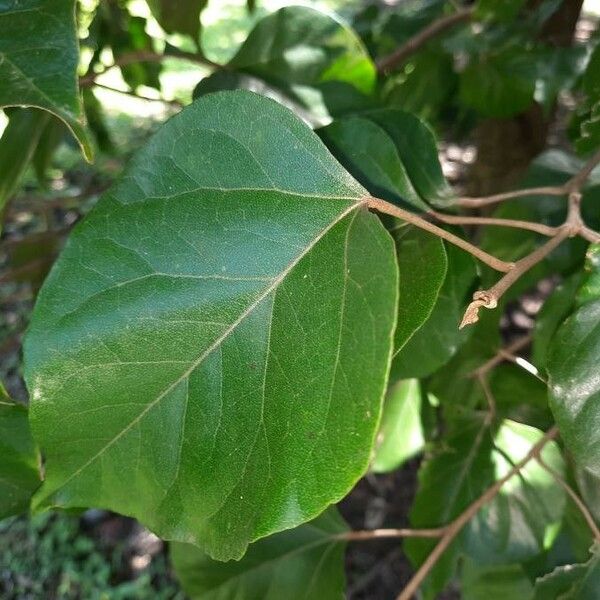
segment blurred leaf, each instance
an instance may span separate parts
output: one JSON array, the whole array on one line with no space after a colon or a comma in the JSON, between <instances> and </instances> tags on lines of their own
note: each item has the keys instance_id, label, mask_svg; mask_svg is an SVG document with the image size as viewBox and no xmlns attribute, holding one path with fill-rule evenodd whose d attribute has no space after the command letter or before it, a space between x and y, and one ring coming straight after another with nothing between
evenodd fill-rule
<instances>
[{"instance_id":1,"label":"blurred leaf","mask_svg":"<svg viewBox=\"0 0 600 600\"><path fill-rule=\"evenodd\" d=\"M238 598L246 600L277 600L334 599L343 597L345 584L344 565L345 542L335 538L347 531L347 527L335 508L330 508L316 519L304 525L270 536L251 545L240 561L219 562L212 559L198 548L187 544L171 543L171 558L177 575L187 595L193 600L224 600Z\"/></svg>"},{"instance_id":2,"label":"blurred leaf","mask_svg":"<svg viewBox=\"0 0 600 600\"><path fill-rule=\"evenodd\" d=\"M376 473L384 473L392 471L400 466L407 460L422 450L425 444L423 429L421 422L421 391L418 379L410 379L398 382L390 389L384 402L383 414L376 440L375 453L371 466L372 471Z\"/></svg>"},{"instance_id":3,"label":"blurred leaf","mask_svg":"<svg viewBox=\"0 0 600 600\"><path fill-rule=\"evenodd\" d=\"M533 585L521 565L517 564L493 566L488 565L482 566L471 560L464 560L461 572L461 580L462 600L506 600L510 598L514 600L528 600L533 592Z\"/></svg>"},{"instance_id":4,"label":"blurred leaf","mask_svg":"<svg viewBox=\"0 0 600 600\"><path fill-rule=\"evenodd\" d=\"M90 129L94 136L97 145L100 150L108 154L114 151L114 145L112 141L110 132L106 124L104 111L102 106L95 95L93 89L87 88L83 90L83 101L86 114Z\"/></svg>"},{"instance_id":5,"label":"blurred leaf","mask_svg":"<svg viewBox=\"0 0 600 600\"><path fill-rule=\"evenodd\" d=\"M559 567L552 572L536 581L533 600L598 600L600 587L600 559L597 546L592 551L592 557L584 564L567 565Z\"/></svg>"},{"instance_id":6,"label":"blurred leaf","mask_svg":"<svg viewBox=\"0 0 600 600\"><path fill-rule=\"evenodd\" d=\"M577 292L576 300L578 305L582 305L589 301L593 301L600 298L600 244L591 244L588 249L584 266L583 278L580 286Z\"/></svg>"},{"instance_id":7,"label":"blurred leaf","mask_svg":"<svg viewBox=\"0 0 600 600\"><path fill-rule=\"evenodd\" d=\"M200 33L200 14L208 3L208 0L147 0L148 4L153 15L164 30L168 33L179 33L190 36L198 44Z\"/></svg>"},{"instance_id":8,"label":"blurred leaf","mask_svg":"<svg viewBox=\"0 0 600 600\"><path fill-rule=\"evenodd\" d=\"M246 74L264 81L271 87L280 91L311 112L318 121L328 120L330 116L340 116L344 114L373 107L374 101L370 98L375 90L376 76L375 67L361 41L351 29L325 14L308 7L293 6L283 8L267 16L258 22L236 54L227 65L227 70ZM196 96L204 92L209 85L213 91L220 84L231 86L233 78L215 74L195 91Z\"/></svg>"},{"instance_id":9,"label":"blurred leaf","mask_svg":"<svg viewBox=\"0 0 600 600\"><path fill-rule=\"evenodd\" d=\"M516 18L521 10L525 3L525 0L477 0L476 5L476 13L479 18L490 18L502 21L510 21Z\"/></svg>"},{"instance_id":10,"label":"blurred leaf","mask_svg":"<svg viewBox=\"0 0 600 600\"><path fill-rule=\"evenodd\" d=\"M524 111L533 103L535 90L536 74L535 64L530 55L521 49L481 57L479 61L472 61L460 75L460 97L466 105L476 110L483 116L504 118L509 117Z\"/></svg>"},{"instance_id":11,"label":"blurred leaf","mask_svg":"<svg viewBox=\"0 0 600 600\"><path fill-rule=\"evenodd\" d=\"M42 131L33 156L33 164L38 182L42 185L45 185L47 172L51 165L53 157L65 134L65 127L63 123L56 119L50 119Z\"/></svg>"},{"instance_id":12,"label":"blurred leaf","mask_svg":"<svg viewBox=\"0 0 600 600\"><path fill-rule=\"evenodd\" d=\"M50 118L46 111L35 109L24 109L18 108L7 111L9 120L0 140L0 217L5 207L7 202L15 191L25 170L33 157L41 135Z\"/></svg>"},{"instance_id":13,"label":"blurred leaf","mask_svg":"<svg viewBox=\"0 0 600 600\"><path fill-rule=\"evenodd\" d=\"M459 325L475 282L476 274L476 266L472 257L463 251L448 243L446 249L448 264L445 278L434 305L427 320L402 347L396 350L393 358L390 376L392 381L416 377L424 377L433 373L449 360L473 332L467 328L459 330ZM414 265L408 266L407 268L414 269Z\"/></svg>"},{"instance_id":14,"label":"blurred leaf","mask_svg":"<svg viewBox=\"0 0 600 600\"><path fill-rule=\"evenodd\" d=\"M29 428L28 413L26 408L13 402L0 383L0 519L27 511L29 506L31 496L41 483L40 464L40 458Z\"/></svg>"},{"instance_id":15,"label":"blurred leaf","mask_svg":"<svg viewBox=\"0 0 600 600\"><path fill-rule=\"evenodd\" d=\"M7 0L0 5L0 26L3 32L0 36L0 81L4 82L0 89L0 106L32 106L48 111L65 122L78 141L87 160L92 160L92 149L77 88L77 68L79 57L76 32L74 0L28 0L25 8L19 0Z\"/></svg>"},{"instance_id":16,"label":"blurred leaf","mask_svg":"<svg viewBox=\"0 0 600 600\"><path fill-rule=\"evenodd\" d=\"M562 519L566 501L565 491L550 473L535 460L530 460L520 472L505 483L498 494L477 513L467 526L464 545L465 551L479 564L510 564L533 558L550 545L557 532ZM522 460L543 435L542 431L522 424L506 420L495 435L493 455L495 481L505 476L515 464ZM553 441L546 444L541 452L542 460L556 472L564 477L565 467L558 445Z\"/></svg>"}]
</instances>

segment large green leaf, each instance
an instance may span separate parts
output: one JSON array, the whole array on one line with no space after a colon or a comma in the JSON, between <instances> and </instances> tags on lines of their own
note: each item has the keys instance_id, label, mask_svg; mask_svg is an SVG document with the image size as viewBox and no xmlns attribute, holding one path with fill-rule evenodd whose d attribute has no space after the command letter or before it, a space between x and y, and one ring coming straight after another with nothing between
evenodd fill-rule
<instances>
[{"instance_id":1,"label":"large green leaf","mask_svg":"<svg viewBox=\"0 0 600 600\"><path fill-rule=\"evenodd\" d=\"M533 586L522 566L518 564L494 566L481 566L471 561L465 561L462 568L461 577L462 600L505 600L509 598L513 600L529 600L533 591Z\"/></svg>"},{"instance_id":2,"label":"large green leaf","mask_svg":"<svg viewBox=\"0 0 600 600\"><path fill-rule=\"evenodd\" d=\"M209 0L148 0L148 4L153 15L164 30L169 33L180 33L189 35L197 44L200 32L200 13L206 6Z\"/></svg>"},{"instance_id":3,"label":"large green leaf","mask_svg":"<svg viewBox=\"0 0 600 600\"><path fill-rule=\"evenodd\" d=\"M459 325L475 281L476 267L472 257L456 247L448 245L446 249L448 260L448 267L444 281L437 295L429 295L428 299L436 299L433 308L427 305L423 306L429 311L429 317L407 342L400 345L397 334L391 373L393 379L399 379L415 377L424 377L431 374L447 362L472 333L467 329L459 330ZM428 278L428 286L439 284L439 272L434 265L426 263L419 269L407 264L405 270L400 260L401 280L406 270L413 270L412 278ZM399 322L398 331L403 327L403 320Z\"/></svg>"},{"instance_id":4,"label":"large green leaf","mask_svg":"<svg viewBox=\"0 0 600 600\"><path fill-rule=\"evenodd\" d=\"M79 96L77 81L78 49L76 32L74 0L6 0L0 6L0 106L32 106L48 111L63 120L78 140L87 159L91 161L92 147L85 125L85 121Z\"/></svg>"},{"instance_id":5,"label":"large green leaf","mask_svg":"<svg viewBox=\"0 0 600 600\"><path fill-rule=\"evenodd\" d=\"M267 83L311 111L318 120L372 107L374 102L369 98L375 90L376 72L374 64L357 35L349 28L328 15L308 7L293 6L282 8L259 21L227 66L227 70L249 75ZM194 95L199 95L218 88L223 85L229 89L234 80L231 75L217 73L200 82Z\"/></svg>"},{"instance_id":6,"label":"large green leaf","mask_svg":"<svg viewBox=\"0 0 600 600\"><path fill-rule=\"evenodd\" d=\"M109 190L71 236L40 293L24 348L27 380L32 399L32 425L47 460L46 481L36 501L39 506L100 506L136 517L164 538L199 544L214 559L240 558L251 541L310 520L345 495L367 468L387 377L396 312L398 278L393 243L377 217L365 209L365 191L334 160L316 135L283 106L257 95L239 91L207 95L167 122L135 158L123 178Z\"/></svg>"},{"instance_id":7,"label":"large green leaf","mask_svg":"<svg viewBox=\"0 0 600 600\"><path fill-rule=\"evenodd\" d=\"M38 452L31 435L26 408L13 402L0 383L0 519L5 517L27 511L32 495L40 484L40 462Z\"/></svg>"},{"instance_id":8,"label":"large green leaf","mask_svg":"<svg viewBox=\"0 0 600 600\"><path fill-rule=\"evenodd\" d=\"M404 462L423 449L425 442L423 428L421 421L421 392L419 381L415 379L399 381L390 389L386 398L380 427L377 437L375 452L371 467L374 472L379 473L389 472L397 468Z\"/></svg>"},{"instance_id":9,"label":"large green leaf","mask_svg":"<svg viewBox=\"0 0 600 600\"><path fill-rule=\"evenodd\" d=\"M537 580L533 600L597 600L600 596L600 557L597 547L592 550L592 556L589 561L583 564L567 565L556 568L553 572Z\"/></svg>"},{"instance_id":10,"label":"large green leaf","mask_svg":"<svg viewBox=\"0 0 600 600\"><path fill-rule=\"evenodd\" d=\"M315 520L296 528L269 537L252 544L240 561L221 562L213 560L199 549L186 544L174 543L171 547L171 557L177 574L187 595L193 600L232 600L240 598L247 600L286 600L331 599L342 598L344 594L344 557L345 543L335 537L347 531L347 527L335 509L329 509Z\"/></svg>"},{"instance_id":11,"label":"large green leaf","mask_svg":"<svg viewBox=\"0 0 600 600\"><path fill-rule=\"evenodd\" d=\"M8 200L15 190L27 166L35 153L40 137L49 120L49 115L44 111L32 109L12 109L9 114L9 121L0 139L0 216Z\"/></svg>"}]
</instances>

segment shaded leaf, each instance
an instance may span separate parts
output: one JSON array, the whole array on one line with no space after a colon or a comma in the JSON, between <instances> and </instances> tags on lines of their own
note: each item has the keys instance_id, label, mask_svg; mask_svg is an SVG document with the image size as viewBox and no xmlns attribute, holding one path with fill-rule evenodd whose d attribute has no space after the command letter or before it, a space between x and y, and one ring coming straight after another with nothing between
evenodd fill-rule
<instances>
[{"instance_id":1,"label":"shaded leaf","mask_svg":"<svg viewBox=\"0 0 600 600\"><path fill-rule=\"evenodd\" d=\"M462 600L505 600L509 598L516 600L525 600L531 597L533 586L522 566L518 564L494 566L484 566L478 565L472 561L464 561L461 576Z\"/></svg>"},{"instance_id":2,"label":"shaded leaf","mask_svg":"<svg viewBox=\"0 0 600 600\"><path fill-rule=\"evenodd\" d=\"M260 96L240 91L207 95L168 121L133 161L126 173L76 228L40 293L24 348L27 381L32 399L32 425L47 459L46 481L37 499L37 506L98 506L136 517L164 538L195 543L216 559L240 558L251 541L310 520L348 492L368 466L386 381L397 307L397 269L392 241L376 216L364 208L365 190L337 164L315 134L281 105Z\"/></svg>"},{"instance_id":3,"label":"shaded leaf","mask_svg":"<svg viewBox=\"0 0 600 600\"><path fill-rule=\"evenodd\" d=\"M208 0L147 0L150 8L153 15L164 30L168 33L179 33L189 35L197 44L200 33L200 12L208 5Z\"/></svg>"},{"instance_id":4,"label":"shaded leaf","mask_svg":"<svg viewBox=\"0 0 600 600\"><path fill-rule=\"evenodd\" d=\"M28 411L24 406L14 403L0 384L0 519L27 511L31 497L40 484L39 455L31 435L28 420Z\"/></svg>"},{"instance_id":5,"label":"shaded leaf","mask_svg":"<svg viewBox=\"0 0 600 600\"><path fill-rule=\"evenodd\" d=\"M583 564L567 565L556 568L553 572L541 578L536 581L533 600L598 600L600 587L600 560L597 548L593 548L590 560Z\"/></svg>"},{"instance_id":6,"label":"shaded leaf","mask_svg":"<svg viewBox=\"0 0 600 600\"><path fill-rule=\"evenodd\" d=\"M76 32L74 0L28 0L25 6L20 0L8 0L0 5L0 27L3 33L0 37L0 79L3 83L0 89L0 106L32 106L48 111L64 121L77 139L87 160L92 159L92 148L86 128L81 102L78 96L77 80L78 50Z\"/></svg>"},{"instance_id":7,"label":"shaded leaf","mask_svg":"<svg viewBox=\"0 0 600 600\"><path fill-rule=\"evenodd\" d=\"M251 545L242 559L225 563L214 560L194 546L177 543L171 544L171 557L176 572L188 596L192 599L208 600L242 598L246 600L278 600L282 598L293 600L312 598L327 599L342 598L344 594L344 557L345 543L335 538L347 530L346 525L333 507L311 522L296 528L266 538Z\"/></svg>"},{"instance_id":8,"label":"shaded leaf","mask_svg":"<svg viewBox=\"0 0 600 600\"><path fill-rule=\"evenodd\" d=\"M385 400L382 418L376 440L375 453L372 463L371 468L375 473L385 473L393 470L423 449L425 442L423 428L421 421L421 393L419 381L415 379L399 381L389 390Z\"/></svg>"}]
</instances>

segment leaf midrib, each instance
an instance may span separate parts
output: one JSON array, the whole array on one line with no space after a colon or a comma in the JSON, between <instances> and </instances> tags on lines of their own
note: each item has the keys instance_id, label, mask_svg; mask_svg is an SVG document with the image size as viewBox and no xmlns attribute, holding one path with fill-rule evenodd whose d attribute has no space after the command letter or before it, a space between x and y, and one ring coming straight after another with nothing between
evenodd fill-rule
<instances>
[{"instance_id":1,"label":"leaf midrib","mask_svg":"<svg viewBox=\"0 0 600 600\"><path fill-rule=\"evenodd\" d=\"M290 272L336 224L343 220L350 213L366 203L366 199L361 198L353 204L348 207L343 211L315 236L313 240L273 281L252 304L250 304L232 324L177 378L170 384L138 415L80 467L61 483L59 487L63 487L79 475L91 464L125 435L151 411L166 396L180 383L190 375L250 314L274 291Z\"/></svg>"}]
</instances>

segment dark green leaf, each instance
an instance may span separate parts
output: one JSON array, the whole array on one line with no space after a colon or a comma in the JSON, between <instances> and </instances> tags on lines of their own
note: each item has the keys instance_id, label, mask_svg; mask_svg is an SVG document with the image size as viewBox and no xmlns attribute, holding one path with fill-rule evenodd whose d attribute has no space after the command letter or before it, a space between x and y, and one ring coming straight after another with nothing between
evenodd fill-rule
<instances>
[{"instance_id":1,"label":"dark green leaf","mask_svg":"<svg viewBox=\"0 0 600 600\"><path fill-rule=\"evenodd\" d=\"M7 0L0 5L0 66L0 106L32 106L48 111L63 120L78 140L85 156L90 161L92 157L92 148L85 125L85 121L80 100L78 96L77 81L78 50L74 12L74 0L30 0L25 4L19 0Z\"/></svg>"},{"instance_id":2,"label":"dark green leaf","mask_svg":"<svg viewBox=\"0 0 600 600\"><path fill-rule=\"evenodd\" d=\"M385 400L382 418L376 441L375 453L371 468L375 473L385 473L393 470L423 449L425 441L421 419L421 393L419 381L415 379L399 381L389 391Z\"/></svg>"},{"instance_id":3,"label":"dark green leaf","mask_svg":"<svg viewBox=\"0 0 600 600\"><path fill-rule=\"evenodd\" d=\"M266 538L252 544L241 561L217 562L194 546L177 543L171 545L171 557L177 574L187 595L193 600L222 600L237 598L248 600L304 600L311 598L324 600L342 598L344 594L344 557L345 543L335 538L348 529L336 510L332 508L310 523Z\"/></svg>"},{"instance_id":4,"label":"dark green leaf","mask_svg":"<svg viewBox=\"0 0 600 600\"><path fill-rule=\"evenodd\" d=\"M565 444L573 454L578 466L589 469L596 474L600 474L600 435L598 425L600 417L600 381L598 365L600 364L600 299L589 301L578 309L560 327L554 337L549 351L547 367L549 375L550 404Z\"/></svg>"},{"instance_id":5,"label":"dark green leaf","mask_svg":"<svg viewBox=\"0 0 600 600\"><path fill-rule=\"evenodd\" d=\"M549 574L536 581L533 600L597 600L600 596L600 559L597 548L593 548L592 557L585 564L567 565L559 567Z\"/></svg>"},{"instance_id":6,"label":"dark green leaf","mask_svg":"<svg viewBox=\"0 0 600 600\"><path fill-rule=\"evenodd\" d=\"M319 134L332 153L349 172L374 195L400 205L407 204L421 211L427 211L428 207L415 190L410 180L394 142L382 128L374 122L365 117L352 117L335 121L330 125L319 130Z\"/></svg>"},{"instance_id":7,"label":"dark green leaf","mask_svg":"<svg viewBox=\"0 0 600 600\"><path fill-rule=\"evenodd\" d=\"M197 44L200 34L200 13L206 6L209 0L147 0L150 8L153 15L164 30L168 33L179 33L189 35Z\"/></svg>"},{"instance_id":8,"label":"dark green leaf","mask_svg":"<svg viewBox=\"0 0 600 600\"><path fill-rule=\"evenodd\" d=\"M47 112L34 109L20 109L12 109L9 113L9 121L0 139L0 216L7 202L17 187L21 178L33 156L41 135L50 118Z\"/></svg>"},{"instance_id":9,"label":"dark green leaf","mask_svg":"<svg viewBox=\"0 0 600 600\"><path fill-rule=\"evenodd\" d=\"M396 342L391 372L392 380L426 376L431 374L447 362L467 339L472 332L467 329L459 330L459 325L474 284L476 275L476 264L471 256L451 245L446 245L448 264L445 278L432 310L429 303L420 306L431 313L425 322L402 347ZM434 286L439 285L440 269L434 269L432 264L432 270L427 272L429 279L428 285ZM413 271L412 278L423 278L425 273L416 271L414 264L405 266ZM430 294L427 298L431 300L436 297ZM405 271L401 266L401 279ZM401 320L398 329L402 328Z\"/></svg>"},{"instance_id":10,"label":"dark green leaf","mask_svg":"<svg viewBox=\"0 0 600 600\"><path fill-rule=\"evenodd\" d=\"M31 436L26 408L13 402L0 383L0 519L23 512L28 509L31 497L40 484L40 460L37 449Z\"/></svg>"},{"instance_id":11,"label":"dark green leaf","mask_svg":"<svg viewBox=\"0 0 600 600\"><path fill-rule=\"evenodd\" d=\"M56 119L50 119L41 132L39 140L33 156L33 164L39 184L45 185L46 181L47 172L51 165L56 150L62 141L65 134L65 128L63 123Z\"/></svg>"},{"instance_id":12,"label":"dark green leaf","mask_svg":"<svg viewBox=\"0 0 600 600\"><path fill-rule=\"evenodd\" d=\"M525 0L477 0L476 7L477 15L481 18L492 18L501 21L510 21L516 18L525 3Z\"/></svg>"},{"instance_id":13,"label":"dark green leaf","mask_svg":"<svg viewBox=\"0 0 600 600\"><path fill-rule=\"evenodd\" d=\"M391 138L411 182L421 198L435 205L443 206L449 204L454 195L443 174L439 160L435 135L429 126L419 118L407 112L391 109L369 112L368 118L378 124Z\"/></svg>"},{"instance_id":14,"label":"dark green leaf","mask_svg":"<svg viewBox=\"0 0 600 600\"><path fill-rule=\"evenodd\" d=\"M465 550L477 563L490 564L509 564L533 558L551 545L562 519L566 501L564 489L557 483L553 476L536 461L532 460L504 485L498 494L477 513L467 526L464 545ZM543 434L540 430L513 421L505 421L495 436L493 456L495 479L499 479L506 475L515 464L522 460ZM564 476L565 466L557 444L549 441L544 447L541 454L543 461L560 475Z\"/></svg>"},{"instance_id":15,"label":"dark green leaf","mask_svg":"<svg viewBox=\"0 0 600 600\"><path fill-rule=\"evenodd\" d=\"M600 244L591 244L586 255L586 261L584 267L584 276L581 285L577 291L577 301L578 305L584 304L589 301L593 301L600 298Z\"/></svg>"},{"instance_id":16,"label":"dark green leaf","mask_svg":"<svg viewBox=\"0 0 600 600\"><path fill-rule=\"evenodd\" d=\"M212 558L240 558L251 541L310 520L348 492L368 466L386 383L397 305L398 276L392 241L377 217L364 208L365 190L340 167L313 132L281 105L257 95L239 91L209 95L197 101L167 122L132 162L128 170L75 230L40 294L25 343L26 378L32 399L32 425L47 459L46 481L37 499L38 506L99 506L136 517L164 538L199 544Z\"/></svg>"}]
</instances>

